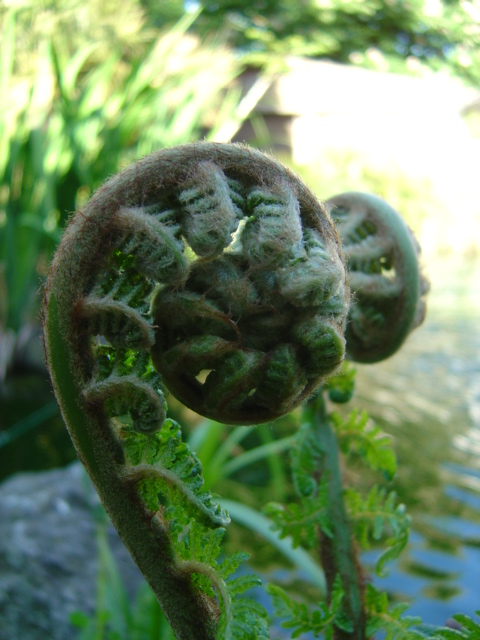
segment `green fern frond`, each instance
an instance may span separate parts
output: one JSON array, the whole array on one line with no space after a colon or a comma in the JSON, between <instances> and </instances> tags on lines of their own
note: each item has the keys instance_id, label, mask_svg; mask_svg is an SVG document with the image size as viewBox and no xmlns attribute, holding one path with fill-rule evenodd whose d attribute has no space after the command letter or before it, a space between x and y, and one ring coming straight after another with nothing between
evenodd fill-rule
<instances>
[{"instance_id":1,"label":"green fern frond","mask_svg":"<svg viewBox=\"0 0 480 640\"><path fill-rule=\"evenodd\" d=\"M385 542L386 548L377 560L376 567L377 575L386 576L385 567L387 563L397 558L408 542L410 523L410 518L406 513L404 504L397 504L395 491L389 492L375 485L365 499L353 489L346 489L344 495L347 508L354 531L354 536L361 546L366 549L370 547L372 543L380 541L383 537L388 536Z\"/></svg>"},{"instance_id":2,"label":"green fern frond","mask_svg":"<svg viewBox=\"0 0 480 640\"><path fill-rule=\"evenodd\" d=\"M225 616L222 616L216 637L216 640L269 640L269 636L267 614L262 605L249 598L238 598L231 602L231 620L228 630L225 623Z\"/></svg>"},{"instance_id":3,"label":"green fern frond","mask_svg":"<svg viewBox=\"0 0 480 640\"><path fill-rule=\"evenodd\" d=\"M216 637L225 640L252 640L269 637L265 609L251 599L238 596L249 589L260 586L261 582L258 577L249 575L228 579L249 557L248 553L238 552L220 561L221 545L225 532L223 525L230 521L228 514L215 503L211 494L203 485L202 467L197 457L181 439L180 427L172 420L166 420L160 431L147 437L123 425L119 430L127 460L126 478L136 482L141 496L147 508L160 514L167 525L173 549L183 568L191 572L194 584L208 597L217 597L221 613Z\"/></svg>"},{"instance_id":4,"label":"green fern frond","mask_svg":"<svg viewBox=\"0 0 480 640\"><path fill-rule=\"evenodd\" d=\"M291 535L294 548L300 546L307 548L314 548L318 543L318 527L329 537L333 536L329 521L327 507L328 503L327 482L326 478L320 482L314 495L301 498L300 503L293 503L285 506L277 503L271 503L266 506L265 513L275 522L275 529L279 531L281 539Z\"/></svg>"},{"instance_id":5,"label":"green fern frond","mask_svg":"<svg viewBox=\"0 0 480 640\"><path fill-rule=\"evenodd\" d=\"M295 488L298 494L305 497L315 495L318 488L318 484L314 476L314 472L317 466L317 460L322 454L322 450L308 423L305 423L300 426L296 436L296 446L293 447L291 456L292 462L292 475Z\"/></svg>"},{"instance_id":6,"label":"green fern frond","mask_svg":"<svg viewBox=\"0 0 480 640\"><path fill-rule=\"evenodd\" d=\"M222 615L220 619L216 636L216 640L269 640L267 613L263 606L251 598L241 596L250 589L261 587L262 583L259 576L249 574L235 577L222 581L225 589L220 605ZM219 568L219 575L225 575L239 566L239 562L248 559L248 554L240 552L224 560Z\"/></svg>"},{"instance_id":7,"label":"green fern frond","mask_svg":"<svg viewBox=\"0 0 480 640\"><path fill-rule=\"evenodd\" d=\"M250 556L247 552L239 551L226 558L218 565L218 572L220 577L225 580L231 576L238 569L240 565L248 560Z\"/></svg>"},{"instance_id":8,"label":"green fern frond","mask_svg":"<svg viewBox=\"0 0 480 640\"><path fill-rule=\"evenodd\" d=\"M342 453L349 456L356 455L361 457L370 469L383 472L389 481L394 477L396 470L396 461L394 452L391 445L391 439L377 427L365 412L353 411L345 421L338 413L333 413L329 416L332 426L336 432Z\"/></svg>"},{"instance_id":9,"label":"green fern frond","mask_svg":"<svg viewBox=\"0 0 480 640\"><path fill-rule=\"evenodd\" d=\"M142 495L150 510L157 512L159 495L163 496L159 501L175 504L180 500L187 513L198 518L198 510L214 524L223 526L229 523L229 518L225 511L213 501L211 493L203 487L202 467L197 457L181 439L181 431L179 425L172 420L166 420L159 432L148 437L127 428L121 430L122 441L129 465L127 477L139 479ZM172 491L179 497L174 497Z\"/></svg>"},{"instance_id":10,"label":"green fern frond","mask_svg":"<svg viewBox=\"0 0 480 640\"><path fill-rule=\"evenodd\" d=\"M402 616L409 607L404 603L400 603L390 606L386 594L378 591L370 584L366 585L365 600L365 604L368 616L367 629L367 636L370 637L381 630L385 633L385 640L419 640L424 637L423 633L411 627L420 623L421 619L417 617L407 616Z\"/></svg>"},{"instance_id":11,"label":"green fern frond","mask_svg":"<svg viewBox=\"0 0 480 640\"><path fill-rule=\"evenodd\" d=\"M453 619L461 625L461 629L457 630L449 629L439 629L434 637L435 640L461 640L478 640L480 637L480 623L476 621L464 614L457 614L452 616ZM475 615L480 618L480 610L476 610Z\"/></svg>"},{"instance_id":12,"label":"green fern frond","mask_svg":"<svg viewBox=\"0 0 480 640\"><path fill-rule=\"evenodd\" d=\"M286 618L282 624L284 628L292 630L291 638L298 638L303 633L312 633L316 637L323 632L325 640L332 640L334 627L349 632L353 631L352 623L344 615L341 608L344 592L341 587L340 580L337 575L332 591L330 604L322 601L317 607L310 611L306 604L295 601L280 587L276 585L267 585L267 591L271 597L276 615L280 618Z\"/></svg>"}]
</instances>

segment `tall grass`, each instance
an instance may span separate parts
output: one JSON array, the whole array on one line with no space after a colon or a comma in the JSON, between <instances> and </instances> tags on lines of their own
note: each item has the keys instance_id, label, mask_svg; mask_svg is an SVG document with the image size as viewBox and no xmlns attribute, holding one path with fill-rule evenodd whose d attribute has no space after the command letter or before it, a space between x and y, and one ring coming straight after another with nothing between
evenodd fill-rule
<instances>
[{"instance_id":1,"label":"tall grass","mask_svg":"<svg viewBox=\"0 0 480 640\"><path fill-rule=\"evenodd\" d=\"M128 163L157 149L196 140L206 134L214 138L218 130L234 118L239 96L237 89L226 91L240 71L240 64L220 42L201 43L187 32L199 12L187 13L174 27L162 32L149 27L137 2L114 3L117 8L97 1L60 0L49 2L29 1L18 8L5 6L0 11L0 344L37 316L40 283L69 213L82 206L96 187Z\"/></svg>"}]
</instances>

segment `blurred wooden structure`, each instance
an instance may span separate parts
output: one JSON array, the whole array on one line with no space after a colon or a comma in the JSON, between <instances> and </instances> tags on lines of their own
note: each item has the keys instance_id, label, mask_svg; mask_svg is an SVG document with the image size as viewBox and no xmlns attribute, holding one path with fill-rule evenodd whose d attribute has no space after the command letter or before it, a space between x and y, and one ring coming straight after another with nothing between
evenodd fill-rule
<instances>
[{"instance_id":1,"label":"blurred wooden structure","mask_svg":"<svg viewBox=\"0 0 480 640\"><path fill-rule=\"evenodd\" d=\"M473 138L462 115L477 104L479 93L444 75L432 73L424 78L370 70L331 62L291 57L287 62L287 70L274 81L256 106L254 112L268 135L264 140L257 138L262 126L255 128L250 121L244 124L235 137L235 141L255 142L264 149L282 157L288 157L297 165L315 166L316 160L332 153L351 153L375 167L398 170L404 175L427 179L456 222L454 226L458 229L458 212L462 213L465 242L474 229L480 229L480 184L478 178L480 163L480 138ZM253 70L243 75L243 83L246 90L253 85L257 76Z\"/></svg>"},{"instance_id":2,"label":"blurred wooden structure","mask_svg":"<svg viewBox=\"0 0 480 640\"><path fill-rule=\"evenodd\" d=\"M289 154L297 164L311 163L325 149L350 150L380 157L393 157L402 165L404 160L421 167L427 159L437 161L439 151L468 137L468 131L461 117L461 111L475 98L475 92L448 78L433 74L424 78L381 72L325 61L291 57L287 60L288 70L274 81L255 108L255 113L262 116L270 138L265 144L275 152ZM247 122L234 137L238 141L253 141L256 135L251 123ZM245 90L252 86L257 76L255 71L247 71L242 78Z\"/></svg>"}]
</instances>

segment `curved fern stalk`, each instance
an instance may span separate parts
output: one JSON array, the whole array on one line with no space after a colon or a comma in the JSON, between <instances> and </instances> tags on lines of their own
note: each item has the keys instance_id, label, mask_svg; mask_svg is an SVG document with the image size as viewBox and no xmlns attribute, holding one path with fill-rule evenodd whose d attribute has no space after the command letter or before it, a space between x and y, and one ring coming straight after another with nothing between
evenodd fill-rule
<instances>
[{"instance_id":1,"label":"curved fern stalk","mask_svg":"<svg viewBox=\"0 0 480 640\"><path fill-rule=\"evenodd\" d=\"M228 517L203 487L200 462L181 439L181 428L166 417L166 394L172 393L193 410L225 423L248 424L271 420L299 405L341 364L345 352L344 327L350 300L340 242L326 210L300 181L280 164L247 147L201 143L167 150L145 158L111 179L71 221L52 263L45 292L44 327L46 355L57 399L75 446L115 527L157 596L178 640L266 638L265 613L252 601L232 598L254 584L255 580L228 579L244 556L218 562L220 543Z\"/></svg>"}]
</instances>

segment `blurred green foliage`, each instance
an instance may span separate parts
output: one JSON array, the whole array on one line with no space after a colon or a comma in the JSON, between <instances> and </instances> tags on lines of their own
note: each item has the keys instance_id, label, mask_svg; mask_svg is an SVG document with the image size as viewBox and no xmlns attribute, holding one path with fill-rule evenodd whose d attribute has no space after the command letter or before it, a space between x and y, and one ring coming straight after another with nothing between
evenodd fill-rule
<instances>
[{"instance_id":1,"label":"blurred green foliage","mask_svg":"<svg viewBox=\"0 0 480 640\"><path fill-rule=\"evenodd\" d=\"M319 153L315 162L307 166L298 166L285 158L284 161L292 167L307 183L321 200L348 191L365 191L374 193L388 202L399 211L415 233L419 232L423 221L429 219L441 220L442 215L448 215L446 205L442 202L430 180L424 177L412 177L393 164L382 164L366 160L365 156L356 151L327 150Z\"/></svg>"},{"instance_id":2,"label":"blurred green foliage","mask_svg":"<svg viewBox=\"0 0 480 640\"><path fill-rule=\"evenodd\" d=\"M251 61L263 63L270 56L297 55L326 58L340 62L360 65L366 67L405 73L420 73L428 69L446 71L478 86L480 79L480 5L478 0L412 0L405 2L398 0L284 0L203 0L199 3L204 9L194 28L200 35L216 30L226 37L232 45L249 55ZM182 2L159 3L154 0L143 0L143 4L161 20L167 18L166 4L170 9L170 16L180 15Z\"/></svg>"},{"instance_id":3,"label":"blurred green foliage","mask_svg":"<svg viewBox=\"0 0 480 640\"><path fill-rule=\"evenodd\" d=\"M45 2L31 1L0 8L0 343L7 331L17 331L36 316L39 304L38 289L69 212L81 208L95 188L111 175L134 160L155 150L198 139L204 135L214 138L217 130L233 116L239 95L236 89L225 91L240 71L241 65L219 41L202 42L187 31L198 16L199 11L186 13L176 24L163 31L152 28L138 3L132 0L123 3L68 0Z\"/></svg>"}]
</instances>

